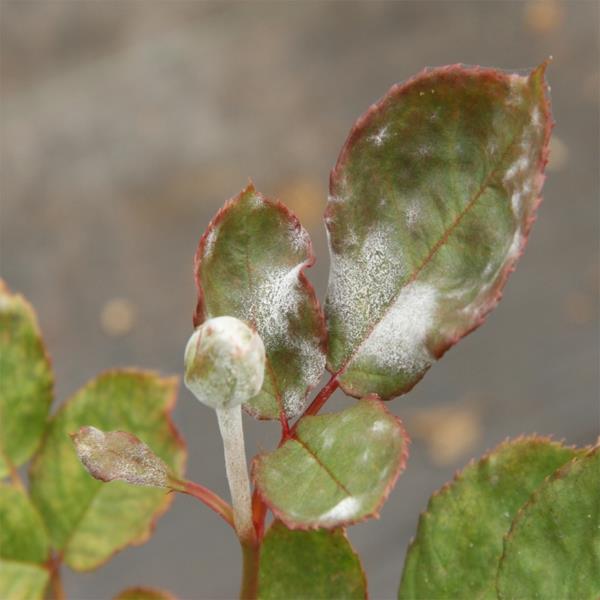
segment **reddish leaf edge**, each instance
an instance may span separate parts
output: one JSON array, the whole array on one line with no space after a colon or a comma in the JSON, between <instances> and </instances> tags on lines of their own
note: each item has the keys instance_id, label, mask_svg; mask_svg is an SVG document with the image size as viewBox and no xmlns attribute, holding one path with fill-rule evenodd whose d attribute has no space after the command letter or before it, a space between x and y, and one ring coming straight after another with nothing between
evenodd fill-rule
<instances>
[{"instance_id":1,"label":"reddish leaf edge","mask_svg":"<svg viewBox=\"0 0 600 600\"><path fill-rule=\"evenodd\" d=\"M205 295L201 284L202 258L207 241L210 235L221 223L225 218L230 210L238 204L244 195L251 193L259 197L262 202L280 212L285 219L289 219L295 228L303 228L299 219L283 202L278 199L273 200L257 191L251 178L248 185L225 203L211 220L201 237L194 258L194 278L198 297L196 309L193 316L193 325L195 329L207 319ZM307 235L307 256L298 274L298 278L302 287L306 290L311 305L319 320L319 329L320 347L325 356L327 355L328 335L324 312L313 285L305 274L305 269L312 267L316 261L311 237ZM277 392L276 401L279 407L279 417L284 433L288 431L289 425L283 406L281 393L271 369L270 362L267 356L266 369ZM264 417L260 415L247 404L242 405L247 414L259 420L274 420L274 418ZM305 400L316 385L308 387L304 396ZM256 330L254 323L249 324Z\"/></svg>"},{"instance_id":2,"label":"reddish leaf edge","mask_svg":"<svg viewBox=\"0 0 600 600\"><path fill-rule=\"evenodd\" d=\"M434 357L437 361L451 348L462 339L480 327L502 299L504 289L509 277L516 269L517 263L525 251L531 229L537 218L537 211L543 199L542 190L545 179L545 170L549 157L549 142L555 122L552 118L549 95L549 87L545 80L545 72L553 58L549 57L538 66L528 72L528 82L537 73L541 74L542 88L542 112L545 125L542 149L536 165L537 174L536 183L539 194L532 207L531 215L524 223L518 252L508 260L499 274L496 283L493 287L494 293L487 304L483 305L472 325L432 351ZM348 155L359 137L368 126L373 116L385 108L386 103L392 98L401 97L409 88L434 76L447 73L458 72L470 75L477 75L496 80L509 78L515 72L479 66L469 66L459 63L440 67L428 67L403 82L393 85L381 99L372 105L357 120L351 130L343 146L336 163L330 173L330 194L334 195L336 182L340 177L339 173L347 160ZM430 365L417 379L380 399L389 401L412 390L423 378L432 365ZM343 374L355 355L355 350L345 361L338 370L332 369L327 359L326 368L336 380ZM361 394L350 385L339 381L339 386L347 395L359 399ZM324 219L327 228L329 208L325 208Z\"/></svg>"},{"instance_id":3,"label":"reddish leaf edge","mask_svg":"<svg viewBox=\"0 0 600 600\"><path fill-rule=\"evenodd\" d=\"M113 600L120 600L128 594L154 595L159 595L165 598L165 600L177 600L176 596L175 596L170 592L163 589L146 586L130 586L132 587L125 588L114 597Z\"/></svg>"},{"instance_id":4,"label":"reddish leaf edge","mask_svg":"<svg viewBox=\"0 0 600 600\"><path fill-rule=\"evenodd\" d=\"M141 379L149 376L159 379L170 391L162 411L170 433L172 434L176 445L184 453L178 466L183 476L187 463L187 445L184 438L176 427L172 417L172 413L176 404L179 385L179 378L175 376L165 376L154 370L148 370L137 368L119 368L102 371L69 396L67 400L62 403L51 419L49 424L81 393L91 388L101 378L124 375L131 376ZM75 569L69 565L70 568L77 572L89 572L97 569L109 562L115 556L129 546L137 547L147 542L153 535L159 519L169 510L175 495L167 491L161 504L155 512L151 521L145 530L137 537L131 541L118 546L111 554L91 567L83 569ZM29 465L28 474L30 479L36 466L39 454L45 445L49 430L48 426L42 443ZM62 549L56 553L56 562L62 563L70 538L69 538Z\"/></svg>"},{"instance_id":5,"label":"reddish leaf edge","mask_svg":"<svg viewBox=\"0 0 600 600\"><path fill-rule=\"evenodd\" d=\"M49 352L43 336L36 310L31 302L22 294L12 290L4 279L0 277L0 295L2 293L13 296L23 304L30 315L33 325L41 343L44 358L47 364L51 379L51 401L47 408L47 412L44 433L40 438L35 448L31 454L28 460L32 460L42 446L48 427L51 416L50 412L55 395L55 387L56 383L52 358ZM0 452L2 456L9 468L16 469L11 460L7 457L1 444L0 445Z\"/></svg>"},{"instance_id":6,"label":"reddish leaf edge","mask_svg":"<svg viewBox=\"0 0 600 600\"><path fill-rule=\"evenodd\" d=\"M519 509L513 519L510 528L504 536L503 541L503 549L502 554L498 563L498 569L496 575L495 588L497 594L498 592L498 585L500 574L500 570L506 555L507 543L514 535L514 531L516 527L520 523L529 507L537 503L545 485L562 478L568 475L575 464L587 459L600 452L600 444L593 446L588 446L581 448L582 454L575 456L545 478L543 483L534 490L529 498ZM572 448L577 449L573 445Z\"/></svg>"},{"instance_id":7,"label":"reddish leaf edge","mask_svg":"<svg viewBox=\"0 0 600 600\"><path fill-rule=\"evenodd\" d=\"M445 483L438 489L432 493L428 501L426 509L420 512L417 527L417 533L422 525L422 520L427 516L432 514L430 510L433 500L445 494L451 489L453 485L460 482L466 470L478 464L488 461L491 456L514 444L525 442L531 442L539 444L550 444L558 448L586 451L586 448L578 448L574 445L566 445L563 438L559 440L555 440L552 436L545 436L534 433L532 434L523 434L513 438L507 437L501 442L493 448L489 449L482 455L476 458L471 458L465 466L456 470L451 480ZM406 553L406 556L416 543L417 535L414 535L410 540ZM570 464L572 459L565 464ZM558 468L562 469L565 465Z\"/></svg>"},{"instance_id":8,"label":"reddish leaf edge","mask_svg":"<svg viewBox=\"0 0 600 600\"><path fill-rule=\"evenodd\" d=\"M342 535L347 542L353 554L357 559L360 567L361 577L365 593L364 600L369 600L368 584L368 580L365 569L360 556L358 552L357 552L348 536L346 527L341 527L337 527L325 530L332 534L339 530ZM274 520L270 525L265 535L266 536L275 525L278 520ZM284 522L280 520L284 526L292 531L308 531L310 530L294 529L287 526ZM316 531L320 529L312 529Z\"/></svg>"},{"instance_id":9,"label":"reddish leaf edge","mask_svg":"<svg viewBox=\"0 0 600 600\"><path fill-rule=\"evenodd\" d=\"M405 469L409 456L409 447L412 441L401 418L392 413L377 394L369 394L360 400L371 402L387 416L392 417L398 428L398 434L403 438L403 446L398 464L388 484L382 494L380 500L372 511L358 519L350 519L337 523L333 526L324 526L317 521L308 523L297 523L290 519L266 497L259 486L257 473L259 461L267 454L272 452L263 452L256 455L253 459L251 466L251 477L255 492L261 501L272 512L274 516L285 524L288 529L295 530L317 530L322 529L329 530L343 528L360 523L372 518L379 519L381 510L395 486L399 477ZM318 418L322 416L335 414L337 413L323 413L325 414L303 416L298 422L305 418ZM298 440L295 430L285 441Z\"/></svg>"}]
</instances>

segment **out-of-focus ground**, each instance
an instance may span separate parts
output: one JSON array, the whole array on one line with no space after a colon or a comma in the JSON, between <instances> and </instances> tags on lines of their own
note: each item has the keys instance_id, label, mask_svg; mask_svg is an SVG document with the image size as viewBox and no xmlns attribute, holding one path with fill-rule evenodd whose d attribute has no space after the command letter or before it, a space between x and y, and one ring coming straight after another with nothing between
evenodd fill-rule
<instances>
[{"instance_id":1,"label":"out-of-focus ground","mask_svg":"<svg viewBox=\"0 0 600 600\"><path fill-rule=\"evenodd\" d=\"M329 170L354 120L393 84L428 66L460 62L523 70L555 56L549 71L556 128L544 202L526 254L507 287L504 300L485 325L447 354L412 392L389 405L405 419L414 441L408 467L378 520L351 529L351 539L362 554L374 599L395 597L405 550L429 495L471 457L520 432L551 433L574 444L592 444L598 435L598 295L599 5L597 1L547 2L224 2L2 1L0 6L1 96L1 272L11 288L26 294L37 308L55 368L58 398L64 399L97 372L118 365L137 365L179 374L195 301L191 261L199 237L214 212L252 177L260 191L280 198L296 210L313 237L318 260L310 275L323 298L329 265L322 218ZM178 497L147 546L127 549L95 574L66 574L67 595L74 600L106 600L125 586L142 583L168 588L182 599L235 598L240 562L236 541L219 519L189 498ZM216 417L182 389L175 417L190 446L190 477L227 495ZM247 421L249 453L275 444L277 426ZM331 407L349 402L340 396Z\"/></svg>"}]
</instances>

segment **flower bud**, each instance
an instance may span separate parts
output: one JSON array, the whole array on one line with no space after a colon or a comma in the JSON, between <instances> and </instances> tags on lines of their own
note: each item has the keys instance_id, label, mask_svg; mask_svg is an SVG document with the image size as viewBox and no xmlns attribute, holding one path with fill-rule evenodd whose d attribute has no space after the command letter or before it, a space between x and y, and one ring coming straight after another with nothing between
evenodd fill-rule
<instances>
[{"instance_id":1,"label":"flower bud","mask_svg":"<svg viewBox=\"0 0 600 600\"><path fill-rule=\"evenodd\" d=\"M228 408L242 404L258 394L263 384L265 361L265 349L260 336L243 322L233 317L224 316L210 319L197 328L188 341L185 352L185 384L200 402L215 409Z\"/></svg>"}]
</instances>

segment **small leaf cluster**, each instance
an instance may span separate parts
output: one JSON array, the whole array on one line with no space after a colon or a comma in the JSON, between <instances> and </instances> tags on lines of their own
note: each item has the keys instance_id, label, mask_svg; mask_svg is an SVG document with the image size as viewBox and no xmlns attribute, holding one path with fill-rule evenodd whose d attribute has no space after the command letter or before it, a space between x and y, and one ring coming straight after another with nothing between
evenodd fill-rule
<instances>
[{"instance_id":1,"label":"small leaf cluster","mask_svg":"<svg viewBox=\"0 0 600 600\"><path fill-rule=\"evenodd\" d=\"M194 328L218 317L236 317L258 334L264 345L265 366L263 388L242 406L252 418L280 421L282 438L276 449L256 455L251 464L253 547L243 542L244 555L253 557L246 566L241 596L252 598L366 598L368 585L359 558L346 537L346 527L377 515L407 463L409 438L401 421L384 403L409 391L449 348L480 325L498 302L508 278L523 251L540 201L551 127L544 63L527 76L459 65L429 70L392 89L360 118L351 131L331 175L325 222L329 238L331 266L326 300L323 308L304 270L315 263L310 236L286 205L262 195L250 184L219 211L200 240L194 263L198 299L193 318ZM39 598L61 562L81 571L94 568L128 543L138 543L149 535L154 519L168 506L168 489L194 495L234 526L231 506L212 492L183 478L184 448L168 416L174 401L174 381L131 370L108 373L92 381L49 418L52 375L36 323L24 300L4 290L2 300L3 372L13 379L0 405L4 415L1 466L15 477L2 496L7 511L23 505L5 534L8 555L0 554L0 597ZM573 449L545 438L525 437L505 443L459 473L454 481L432 496L407 555L398 598L596 598L600 593L600 470L598 449ZM318 414L337 388L349 396L349 406L339 412ZM29 497L14 473L34 453ZM142 588L125 591L120 598L169 597ZM330 380L313 395L326 370ZM266 528L268 512L275 518Z\"/></svg>"}]
</instances>

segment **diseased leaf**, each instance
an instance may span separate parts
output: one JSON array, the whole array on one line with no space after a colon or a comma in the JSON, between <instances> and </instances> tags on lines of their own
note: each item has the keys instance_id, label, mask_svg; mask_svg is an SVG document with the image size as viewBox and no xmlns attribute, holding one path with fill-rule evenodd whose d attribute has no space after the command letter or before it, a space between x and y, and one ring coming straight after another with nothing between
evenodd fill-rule
<instances>
[{"instance_id":1,"label":"diseased leaf","mask_svg":"<svg viewBox=\"0 0 600 600\"><path fill-rule=\"evenodd\" d=\"M325 334L324 320L314 290L302 271L314 263L310 238L295 216L283 204L266 199L251 185L227 203L210 224L200 242L195 261L196 279L199 296L193 325L197 326L209 318L226 315L240 318L255 327L264 342L267 356L265 379L262 391L244 406L252 416L264 419L278 419L282 410L289 419L297 415L306 407L308 391L319 381L325 366Z\"/></svg>"},{"instance_id":2,"label":"diseased leaf","mask_svg":"<svg viewBox=\"0 0 600 600\"><path fill-rule=\"evenodd\" d=\"M32 497L45 520L53 545L64 554L64 561L75 570L90 570L109 559L112 554L129 544L143 543L150 535L155 521L169 506L172 497L165 490L135 487L123 482L102 483L93 479L79 462L75 449L69 436L83 426L91 426L106 430L124 429L132 432L151 447L176 475L181 474L185 460L184 446L169 416L176 397L176 379L163 379L149 372L123 370L108 372L91 381L66 403L52 419L43 446L33 462L31 472Z\"/></svg>"},{"instance_id":3,"label":"diseased leaf","mask_svg":"<svg viewBox=\"0 0 600 600\"><path fill-rule=\"evenodd\" d=\"M0 484L0 559L34 563L43 563L49 558L49 541L42 518L30 501L25 491L8 484Z\"/></svg>"},{"instance_id":4,"label":"diseased leaf","mask_svg":"<svg viewBox=\"0 0 600 600\"><path fill-rule=\"evenodd\" d=\"M134 587L123 590L113 600L176 600L173 595L166 591L153 588L143 587Z\"/></svg>"},{"instance_id":5,"label":"diseased leaf","mask_svg":"<svg viewBox=\"0 0 600 600\"><path fill-rule=\"evenodd\" d=\"M0 484L0 598L8 600L35 600L42 597L49 579L49 572L42 564L49 558L49 541L45 530L44 523L24 491L11 485Z\"/></svg>"},{"instance_id":6,"label":"diseased leaf","mask_svg":"<svg viewBox=\"0 0 600 600\"><path fill-rule=\"evenodd\" d=\"M499 300L504 285L526 243L540 198L551 126L549 104L545 95L544 64L526 77L488 69L453 66L427 70L402 85L396 85L358 120L343 148L331 176L330 194L325 217L329 235L332 267L326 305L329 339L328 369L338 376L343 391L357 398L374 392L386 400L408 391L449 347L482 323Z\"/></svg>"},{"instance_id":7,"label":"diseased leaf","mask_svg":"<svg viewBox=\"0 0 600 600\"><path fill-rule=\"evenodd\" d=\"M44 346L35 314L31 306L22 296L10 293L1 279L0 281L0 477L5 477L12 468L17 468L29 459L38 446L47 423L47 418L53 395L53 376L49 359Z\"/></svg>"},{"instance_id":8,"label":"diseased leaf","mask_svg":"<svg viewBox=\"0 0 600 600\"><path fill-rule=\"evenodd\" d=\"M265 536L261 549L261 558L259 572L259 591L258 596L259 600L304 599L309 600L333 598L337 600L356 599L363 599L367 597L367 587L366 580L359 558L349 542L343 530L294 531L287 528L280 521L275 521Z\"/></svg>"},{"instance_id":9,"label":"diseased leaf","mask_svg":"<svg viewBox=\"0 0 600 600\"><path fill-rule=\"evenodd\" d=\"M106 482L121 480L133 485L155 487L169 487L168 467L152 450L131 433L119 431L104 432L94 427L83 427L76 433L71 435L77 451L78 457L91 475L98 480Z\"/></svg>"},{"instance_id":10,"label":"diseased leaf","mask_svg":"<svg viewBox=\"0 0 600 600\"><path fill-rule=\"evenodd\" d=\"M30 563L22 562L0 560L0 598L8 600L40 600L44 597L44 593L49 581L50 575L49 571L42 566Z\"/></svg>"},{"instance_id":11,"label":"diseased leaf","mask_svg":"<svg viewBox=\"0 0 600 600\"><path fill-rule=\"evenodd\" d=\"M502 540L518 510L545 478L577 454L576 450L542 437L525 437L503 443L478 461L470 464L450 483L432 496L426 511L421 515L416 536L408 550L398 596L402 600L430 598L442 599L471 598L496 598L495 581L498 562L502 554Z\"/></svg>"},{"instance_id":12,"label":"diseased leaf","mask_svg":"<svg viewBox=\"0 0 600 600\"><path fill-rule=\"evenodd\" d=\"M600 596L600 448L596 448L585 456L576 458L561 468L541 485L517 515L504 543L504 552L498 572L498 586L499 598L506 599L540 598L555 598L579 600L597 600Z\"/></svg>"},{"instance_id":13,"label":"diseased leaf","mask_svg":"<svg viewBox=\"0 0 600 600\"><path fill-rule=\"evenodd\" d=\"M258 491L277 517L291 528L334 528L376 516L406 463L409 440L399 419L390 414L376 397L363 399L350 408L340 413L304 417L299 422L293 438L288 440L274 452L257 456L253 464L253 475Z\"/></svg>"}]
</instances>

